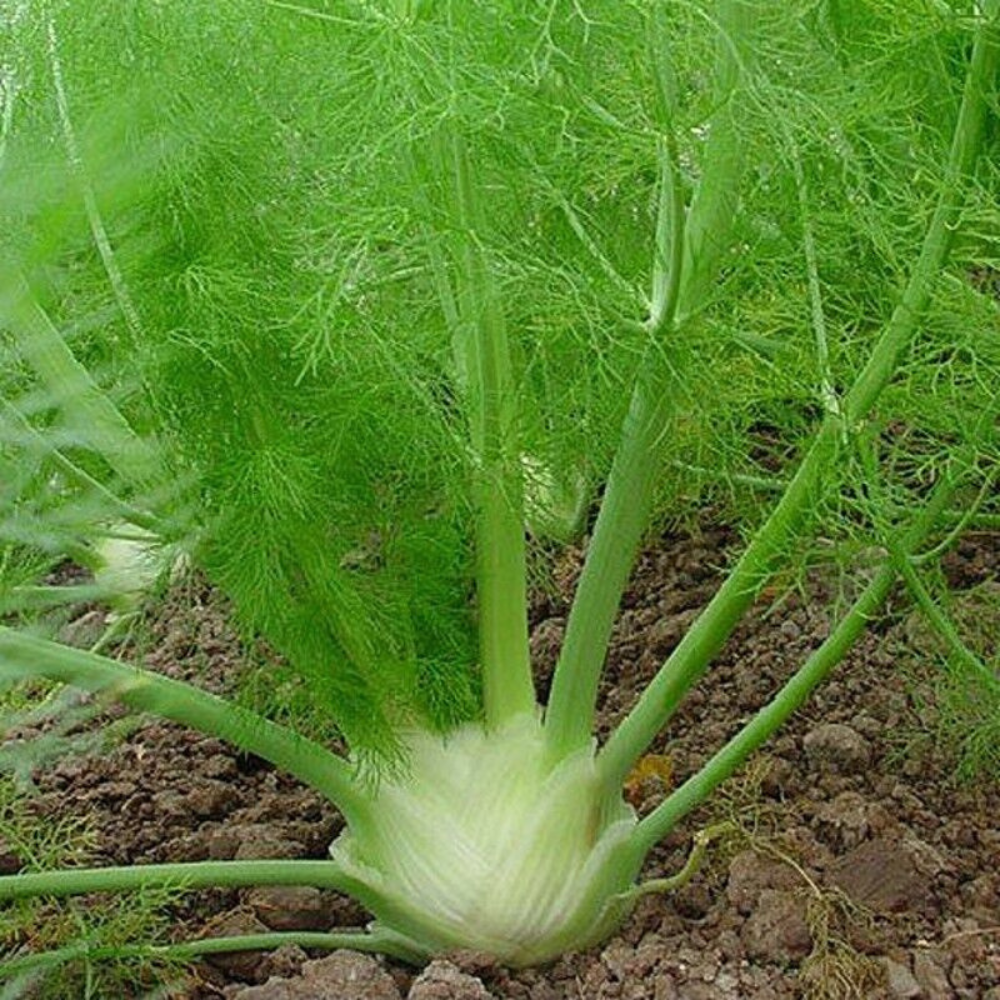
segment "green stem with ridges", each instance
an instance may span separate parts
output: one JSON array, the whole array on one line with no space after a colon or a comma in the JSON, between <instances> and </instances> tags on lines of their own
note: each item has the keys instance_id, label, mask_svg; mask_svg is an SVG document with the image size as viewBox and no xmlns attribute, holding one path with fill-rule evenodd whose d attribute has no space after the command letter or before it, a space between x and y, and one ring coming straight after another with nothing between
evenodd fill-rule
<instances>
[{"instance_id":1,"label":"green stem with ridges","mask_svg":"<svg viewBox=\"0 0 1000 1000\"><path fill-rule=\"evenodd\" d=\"M843 400L841 418L828 414L783 497L724 583L600 753L599 762L608 789L620 787L630 769L674 713L684 695L701 676L753 601L784 549L797 534L834 467L841 435L865 420L895 370L899 356L917 333L918 323L932 295L934 281L945 262L962 203L963 183L975 164L987 116L987 96L1000 60L995 3L991 15L983 20L977 34L941 192L918 259L901 300L857 380Z\"/></svg>"},{"instance_id":2,"label":"green stem with ridges","mask_svg":"<svg viewBox=\"0 0 1000 1000\"><path fill-rule=\"evenodd\" d=\"M191 890L213 887L234 888L252 886L306 886L342 890L348 883L337 864L331 861L269 860L219 861L96 868L65 869L11 875L0 878L0 901L42 896L63 897L99 892L125 892L143 889L168 888Z\"/></svg>"},{"instance_id":3,"label":"green stem with ridges","mask_svg":"<svg viewBox=\"0 0 1000 1000\"><path fill-rule=\"evenodd\" d=\"M898 573L893 560L887 560L838 625L767 705L702 767L700 771L686 781L657 808L639 823L633 835L633 847L638 857L643 857L668 834L678 821L701 803L781 727L840 662L887 598ZM933 527L953 492L955 480L946 474L937 484L925 508L899 542L901 551L912 552Z\"/></svg>"},{"instance_id":4,"label":"green stem with ridges","mask_svg":"<svg viewBox=\"0 0 1000 1000\"><path fill-rule=\"evenodd\" d=\"M322 793L342 810L349 822L364 823L370 803L354 782L351 767L342 758L319 745L263 717L185 683L92 654L0 627L0 678L7 680L29 680L43 677L109 696L133 709L151 712L230 742L265 759Z\"/></svg>"},{"instance_id":5,"label":"green stem with ridges","mask_svg":"<svg viewBox=\"0 0 1000 1000\"><path fill-rule=\"evenodd\" d=\"M661 472L661 443L674 417L684 384L671 359L657 356L674 350L664 339L701 303L692 299L707 292L728 242L719 233L729 234L742 171L729 100L724 101L713 120L703 176L687 219L685 213L676 140L673 133L673 94L662 26L654 14L650 22L650 51L657 87L657 104L661 138L661 178L653 268L651 314L646 328L652 342L650 362L636 384L570 614L546 712L546 729L554 761L587 745L591 738L599 681L613 624L652 509L655 488ZM731 98L735 65L729 44L720 46L717 86ZM738 0L729 0L722 16L734 31L739 31Z\"/></svg>"},{"instance_id":6,"label":"green stem with ridges","mask_svg":"<svg viewBox=\"0 0 1000 1000\"><path fill-rule=\"evenodd\" d=\"M8 597L0 598L0 614L5 615L44 610L66 605L94 603L113 600L116 596L120 596L120 591L94 584L79 584L77 585L24 585L11 588Z\"/></svg>"},{"instance_id":7,"label":"green stem with ridges","mask_svg":"<svg viewBox=\"0 0 1000 1000\"><path fill-rule=\"evenodd\" d=\"M456 252L458 317L464 336L454 339L457 369L465 376L471 411L471 431L477 466L475 472L477 583L481 667L483 674L484 707L488 726L497 727L517 715L537 710L529 656L527 617L527 585L523 493L517 437L515 389L512 376L506 321L492 274L477 237L483 212L471 175L467 153L459 136L451 133L444 142L455 183L455 206L460 244Z\"/></svg>"}]
</instances>

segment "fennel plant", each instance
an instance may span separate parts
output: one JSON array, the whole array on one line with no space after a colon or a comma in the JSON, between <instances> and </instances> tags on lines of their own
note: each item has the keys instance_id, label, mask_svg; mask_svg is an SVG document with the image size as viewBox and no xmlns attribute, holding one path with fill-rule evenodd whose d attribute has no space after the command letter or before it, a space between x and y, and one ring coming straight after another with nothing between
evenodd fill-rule
<instances>
[{"instance_id":1,"label":"fennel plant","mask_svg":"<svg viewBox=\"0 0 1000 1000\"><path fill-rule=\"evenodd\" d=\"M998 3L934 5L609 2L468 5L452 2L294 4L270 0L223 5L23 4L6 16L2 153L0 319L9 366L2 378L2 535L9 566L0 645L4 682L48 677L222 737L284 769L331 799L348 822L326 860L211 862L28 872L0 879L0 899L159 887L314 885L353 894L374 917L368 933L289 934L190 942L167 949L179 957L284 944L375 949L412 960L464 946L522 966L600 941L625 919L638 896L670 885L641 875L647 854L775 732L834 668L903 575L912 587L922 545L957 506L979 516L967 486L995 445L996 306L974 284L973 269L996 252L995 168L981 150L995 141ZM47 639L31 603L46 596L30 575L68 555L93 569L97 585L55 599L100 598L110 536L142 552L179 545L229 597L248 632L264 636L297 672L345 737L347 755L190 685ZM872 537L883 553L809 658L701 769L642 817L622 800L623 784L774 574L832 520L848 552ZM748 539L720 589L607 740L594 739L601 671L628 576L649 526L689 495L719 500L739 494ZM570 535L593 491L601 498L547 703L540 707L527 630L529 532ZM776 411L799 414L781 433L798 458L754 463L754 427ZM74 947L6 963L7 975L79 957ZM926 434L916 445L885 432L889 413ZM893 496L875 497L880 468Z\"/></svg>"}]
</instances>

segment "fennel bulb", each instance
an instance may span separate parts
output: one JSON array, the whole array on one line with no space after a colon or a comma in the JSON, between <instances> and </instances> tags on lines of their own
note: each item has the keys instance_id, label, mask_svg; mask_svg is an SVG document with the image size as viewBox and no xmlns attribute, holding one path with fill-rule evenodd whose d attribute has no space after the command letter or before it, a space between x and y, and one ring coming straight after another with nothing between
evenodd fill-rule
<instances>
[{"instance_id":1,"label":"fennel bulb","mask_svg":"<svg viewBox=\"0 0 1000 1000\"><path fill-rule=\"evenodd\" d=\"M112 595L109 599L116 614L126 614L133 611L165 575L169 574L172 580L186 565L186 554L175 544L165 544L157 535L130 524L120 523L109 526L106 534L92 546L100 564L94 569L94 581Z\"/></svg>"},{"instance_id":2,"label":"fennel bulb","mask_svg":"<svg viewBox=\"0 0 1000 1000\"><path fill-rule=\"evenodd\" d=\"M610 817L602 820L594 756L590 747L550 767L541 722L523 714L494 732L469 724L445 738L422 732L408 738L409 768L404 776L381 782L376 791L371 823L340 835L330 853L344 873L372 891L382 904L371 908L419 950L435 951L462 948L486 952L513 966L540 962L601 936L626 913L631 872L623 873L622 855L637 822L633 810L621 801Z\"/></svg>"}]
</instances>

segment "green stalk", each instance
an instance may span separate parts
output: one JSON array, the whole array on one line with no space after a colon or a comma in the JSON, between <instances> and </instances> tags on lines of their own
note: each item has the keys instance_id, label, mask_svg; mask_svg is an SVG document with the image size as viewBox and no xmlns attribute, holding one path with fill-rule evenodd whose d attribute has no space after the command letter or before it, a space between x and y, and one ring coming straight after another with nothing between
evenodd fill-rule
<instances>
[{"instance_id":1,"label":"green stalk","mask_svg":"<svg viewBox=\"0 0 1000 1000\"><path fill-rule=\"evenodd\" d=\"M62 409L68 424L95 451L102 457L123 482L137 488L146 487L163 479L163 470L157 450L139 437L110 399L94 381L85 367L76 358L34 295L25 277L15 269L0 279L0 314L17 336L17 349L24 360L31 366Z\"/></svg>"},{"instance_id":2,"label":"green stalk","mask_svg":"<svg viewBox=\"0 0 1000 1000\"><path fill-rule=\"evenodd\" d=\"M650 19L650 51L657 87L657 106L661 134L661 172L652 285L651 313L647 326L651 343L650 354L635 387L570 614L546 712L546 727L554 761L587 745L591 738L599 681L613 624L649 518L662 464L662 443L676 415L684 384L676 365L675 348L667 339L702 303L718 270L721 254L726 249L739 188L742 164L736 135L731 95L736 69L730 45L721 43L716 85L726 97L713 119L702 178L689 215L686 219L673 120L673 88L662 23L655 13ZM721 18L737 35L744 27L739 2L729 0Z\"/></svg>"},{"instance_id":3,"label":"green stalk","mask_svg":"<svg viewBox=\"0 0 1000 1000\"><path fill-rule=\"evenodd\" d=\"M276 932L202 939L169 945L118 945L98 946L81 943L50 951L16 958L0 963L0 979L58 967L74 961L87 961L142 959L149 961L186 962L212 955L251 951L273 950L288 945L309 949L335 950L345 949L391 955L405 961L418 962L422 955L408 948L395 936L377 930L370 932Z\"/></svg>"},{"instance_id":4,"label":"green stalk","mask_svg":"<svg viewBox=\"0 0 1000 1000\"><path fill-rule=\"evenodd\" d=\"M82 604L112 600L119 592L109 588L93 584L76 584L74 585L21 585L10 589L8 598L0 598L0 614L6 615L31 611L39 611L72 604Z\"/></svg>"},{"instance_id":5,"label":"green stalk","mask_svg":"<svg viewBox=\"0 0 1000 1000\"><path fill-rule=\"evenodd\" d=\"M458 287L457 302L461 336L454 339L457 369L466 382L472 410L471 430L477 466L475 473L477 580L481 668L483 672L484 703L487 725L497 728L513 716L535 711L536 700L529 659L523 489L516 429L516 403L506 323L493 276L476 236L483 212L471 177L467 154L459 136L451 135L446 142L455 181L457 221L461 242L457 253Z\"/></svg>"},{"instance_id":6,"label":"green stalk","mask_svg":"<svg viewBox=\"0 0 1000 1000\"><path fill-rule=\"evenodd\" d=\"M275 723L188 684L116 662L108 658L78 650L0 627L0 678L6 681L34 679L44 677L96 693L107 694L135 710L152 712L230 742L265 759L322 793L342 810L349 823L362 823L368 814L368 801L354 782L350 766L339 756Z\"/></svg>"},{"instance_id":7,"label":"green stalk","mask_svg":"<svg viewBox=\"0 0 1000 1000\"><path fill-rule=\"evenodd\" d=\"M838 625L767 705L703 766L700 771L685 782L648 816L639 823L633 835L633 846L638 856L643 857L668 834L680 819L699 805L781 727L840 662L887 598L897 575L897 565L890 558L882 566ZM945 474L936 486L926 506L898 544L901 551L911 553L933 527L951 495L955 484L954 477Z\"/></svg>"},{"instance_id":8,"label":"green stalk","mask_svg":"<svg viewBox=\"0 0 1000 1000\"><path fill-rule=\"evenodd\" d=\"M118 892L160 888L175 888L189 890L213 887L236 888L250 886L314 886L320 888L343 890L347 883L338 865L331 861L257 860L251 861L220 861L97 868L65 869L12 875L0 878L0 901L42 896L63 897L99 892Z\"/></svg>"},{"instance_id":9,"label":"green stalk","mask_svg":"<svg viewBox=\"0 0 1000 1000\"><path fill-rule=\"evenodd\" d=\"M609 788L619 787L634 764L676 710L685 693L703 673L753 601L787 545L794 539L835 466L839 441L845 428L851 430L864 421L894 373L899 356L914 337L933 290L934 282L947 257L962 203L964 182L974 166L985 125L988 95L997 71L1000 52L997 36L997 3L978 30L939 199L920 254L903 295L861 374L843 400L842 417L828 415L783 497L716 594L602 750L599 762Z\"/></svg>"},{"instance_id":10,"label":"green stalk","mask_svg":"<svg viewBox=\"0 0 1000 1000\"><path fill-rule=\"evenodd\" d=\"M738 125L744 72L741 60L752 48L755 14L747 0L722 0L715 15L721 31L715 68L716 111L709 121L709 138L706 145L701 174L687 218L677 324L680 328L711 302L722 262L732 249L733 220L738 209L744 166L744 150Z\"/></svg>"}]
</instances>

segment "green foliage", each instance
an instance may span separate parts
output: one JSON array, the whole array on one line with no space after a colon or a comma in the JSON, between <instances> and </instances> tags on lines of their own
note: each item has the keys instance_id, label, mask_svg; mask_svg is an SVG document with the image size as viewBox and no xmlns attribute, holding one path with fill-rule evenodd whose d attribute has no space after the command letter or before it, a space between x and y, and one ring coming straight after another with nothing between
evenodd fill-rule
<instances>
[{"instance_id":1,"label":"green foliage","mask_svg":"<svg viewBox=\"0 0 1000 1000\"><path fill-rule=\"evenodd\" d=\"M197 3L183 5L28 3L10 23L4 172L2 257L17 262L69 345L138 431L157 438L169 476L143 493L121 482L84 446L7 337L0 391L44 438L115 492L176 521L249 628L268 637L356 748L393 755L398 725L419 718L443 729L478 715L479 685L469 601L472 574L468 389L456 365L439 279L465 235L453 206L446 137L460 134L486 208L473 233L501 297L517 375L515 445L558 484L605 481L632 379L651 346L643 329L656 208L658 111L645 26L650 2L493 4ZM967 4L831 2L758 6L736 121L748 165L732 248L706 307L670 337L683 417L668 433L657 509L663 521L711 504L750 536L833 392L849 385L895 301L937 194L968 43ZM960 441L986 457L995 446L977 418L996 390L996 304L966 276L996 267L996 175L986 166L971 202L957 261L881 409L883 460L896 509L907 509ZM45 450L7 415L0 450L3 535L35 552L63 552L109 516L106 496L54 474ZM696 188L719 90L706 71L721 40L712 5L670 4L663 23L677 95L673 122L686 192ZM858 551L877 538L863 469L846 461L835 497L814 511L825 545L788 554L801 565ZM91 191L140 326L130 323L96 244L84 202ZM82 165L70 162L53 84L57 59ZM806 233L812 232L822 331L810 306Z\"/></svg>"}]
</instances>

